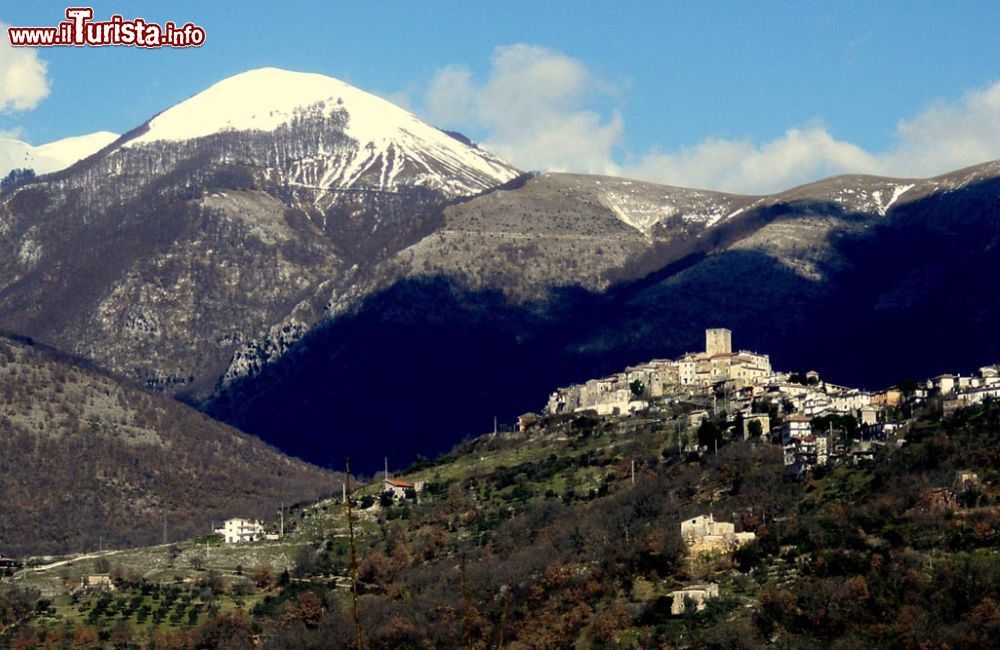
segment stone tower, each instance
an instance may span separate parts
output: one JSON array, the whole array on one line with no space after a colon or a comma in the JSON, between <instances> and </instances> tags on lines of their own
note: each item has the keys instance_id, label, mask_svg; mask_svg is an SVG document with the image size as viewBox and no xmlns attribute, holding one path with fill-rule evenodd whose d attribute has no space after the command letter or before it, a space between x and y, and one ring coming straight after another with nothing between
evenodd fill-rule
<instances>
[{"instance_id":1,"label":"stone tower","mask_svg":"<svg viewBox=\"0 0 1000 650\"><path fill-rule=\"evenodd\" d=\"M706 354L710 356L723 353L727 354L732 352L731 338L732 334L730 330L723 328L706 329Z\"/></svg>"}]
</instances>

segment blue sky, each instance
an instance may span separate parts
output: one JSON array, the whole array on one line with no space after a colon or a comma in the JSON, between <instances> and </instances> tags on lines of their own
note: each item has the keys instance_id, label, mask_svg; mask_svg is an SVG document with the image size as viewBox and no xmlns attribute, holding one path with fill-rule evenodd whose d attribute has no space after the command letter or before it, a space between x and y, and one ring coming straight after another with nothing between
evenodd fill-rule
<instances>
[{"instance_id":1,"label":"blue sky","mask_svg":"<svg viewBox=\"0 0 1000 650\"><path fill-rule=\"evenodd\" d=\"M523 167L624 174L664 182L745 191L767 191L832 173L852 171L922 176L1000 156L1000 6L995 2L739 2L379 2L249 2L91 2L99 19L118 13L155 22L193 22L206 28L208 42L200 49L143 51L135 48L54 48L36 51L50 92L31 106L16 111L8 100L0 114L0 130L34 144L99 130L124 132L161 110L230 75L262 65L324 73L402 103L439 126L460 129ZM0 7L0 22L17 26L57 24L67 4L19 2ZM12 65L9 49L0 55L0 81L5 67ZM6 79L0 103L15 91Z\"/></svg>"}]
</instances>

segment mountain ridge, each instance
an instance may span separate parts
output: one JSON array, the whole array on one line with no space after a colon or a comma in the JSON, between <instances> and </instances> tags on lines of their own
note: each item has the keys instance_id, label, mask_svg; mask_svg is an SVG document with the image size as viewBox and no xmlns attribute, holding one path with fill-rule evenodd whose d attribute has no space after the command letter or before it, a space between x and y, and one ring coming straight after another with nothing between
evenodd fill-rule
<instances>
[{"instance_id":1,"label":"mountain ridge","mask_svg":"<svg viewBox=\"0 0 1000 650\"><path fill-rule=\"evenodd\" d=\"M527 388L507 368L498 373L476 359L470 332L478 332L505 354L487 355L492 363L543 369L533 380L557 385L648 357L681 353L707 324L720 322L748 335L761 349L789 336L787 366L809 357L848 369L845 359L806 355L811 331L830 343L852 330L853 344L893 346L888 329L868 344L853 319L894 318L918 305L929 328L934 304L952 305L957 299L933 288L942 271L933 263L934 245L972 247L955 262L982 275L994 253L980 245L995 238L996 186L1000 164L994 161L926 180L838 176L766 196L741 196L614 178L567 174L522 174L508 165L485 177L474 164L458 174L451 163L462 158L488 163L491 155L431 126L427 149L392 148L414 116L395 107L382 144L351 138L352 98L339 81L320 76L319 88L287 97L289 109L257 117L258 105L235 106L230 131L224 115L178 141L156 140L157 126L206 102L203 92L161 113L83 162L23 184L0 196L0 327L29 335L234 422L287 449L305 449L309 438L337 440L380 429L376 419L352 417L334 432L322 418L324 404L394 419L389 445L403 435L406 411L429 409L452 377L466 377L480 397L440 434L428 413L420 435L448 444L494 414L483 412L496 402L507 418L529 408ZM272 381L296 375L289 362L261 380L294 349L310 350L321 362L296 376L311 401L282 392ZM372 381L412 395L398 401L400 416L381 413L375 397L351 385L360 367ZM265 69L222 81L264 95L272 75L296 85L317 76ZM963 309L969 327L992 322L990 287L976 283ZM306 412L299 425L263 426L269 412ZM914 268L902 279L891 261L898 258ZM898 355L885 372L912 368ZM237 395L257 404L252 414L232 399ZM911 242L921 258L893 245L893 241ZM319 98L325 103L297 112L296 105ZM312 459L326 463L335 442ZM826 325L851 314L841 331ZM943 223L953 226L950 237L937 236ZM962 345L986 345L977 334ZM416 389L424 369L431 384ZM905 292L882 281L897 277ZM460 157L439 156L438 144ZM858 385L878 378L849 376Z\"/></svg>"},{"instance_id":2,"label":"mountain ridge","mask_svg":"<svg viewBox=\"0 0 1000 650\"><path fill-rule=\"evenodd\" d=\"M118 134L106 131L100 131L88 134L68 137L36 146L13 138L0 138L0 177L7 175L9 171L16 169L31 169L38 175L53 173L67 168L79 161L99 151L119 138Z\"/></svg>"}]
</instances>

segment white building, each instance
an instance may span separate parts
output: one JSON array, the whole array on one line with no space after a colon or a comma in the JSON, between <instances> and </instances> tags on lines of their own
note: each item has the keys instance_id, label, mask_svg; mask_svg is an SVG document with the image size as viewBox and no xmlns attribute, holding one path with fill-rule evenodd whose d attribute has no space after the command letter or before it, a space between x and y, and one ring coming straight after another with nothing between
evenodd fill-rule
<instances>
[{"instance_id":1,"label":"white building","mask_svg":"<svg viewBox=\"0 0 1000 650\"><path fill-rule=\"evenodd\" d=\"M419 493L423 490L424 482L420 481L412 483L396 479L386 476L383 481L383 492L391 492L394 499L405 499L410 491L415 494Z\"/></svg>"},{"instance_id":2,"label":"white building","mask_svg":"<svg viewBox=\"0 0 1000 650\"><path fill-rule=\"evenodd\" d=\"M966 405L983 403L987 398L1000 399L1000 385L995 385L986 387L970 389L961 392L957 395L957 399L962 403Z\"/></svg>"},{"instance_id":3,"label":"white building","mask_svg":"<svg viewBox=\"0 0 1000 650\"><path fill-rule=\"evenodd\" d=\"M826 435L805 435L807 436L787 438L783 444L784 464L789 472L797 475L816 467L828 464L829 460L829 441Z\"/></svg>"},{"instance_id":4,"label":"white building","mask_svg":"<svg viewBox=\"0 0 1000 650\"><path fill-rule=\"evenodd\" d=\"M215 532L223 536L225 543L229 544L255 542L264 538L264 527L261 521L241 518L232 518L227 520L219 527L215 529Z\"/></svg>"},{"instance_id":5,"label":"white building","mask_svg":"<svg viewBox=\"0 0 1000 650\"><path fill-rule=\"evenodd\" d=\"M846 390L835 393L830 396L830 410L843 414L852 414L861 409L870 406L872 402L872 397L870 393L854 390Z\"/></svg>"},{"instance_id":6,"label":"white building","mask_svg":"<svg viewBox=\"0 0 1000 650\"><path fill-rule=\"evenodd\" d=\"M782 435L783 441L787 443L791 439L800 439L812 434L811 418L801 415L791 415L785 419L782 430Z\"/></svg>"},{"instance_id":7,"label":"white building","mask_svg":"<svg viewBox=\"0 0 1000 650\"><path fill-rule=\"evenodd\" d=\"M877 408L873 406L867 406L860 409L860 422L862 426L875 425L878 421L878 416L879 412Z\"/></svg>"},{"instance_id":8,"label":"white building","mask_svg":"<svg viewBox=\"0 0 1000 650\"><path fill-rule=\"evenodd\" d=\"M682 357L677 361L678 376L679 382L682 386L694 385L697 369L697 361L694 354L690 354Z\"/></svg>"},{"instance_id":9,"label":"white building","mask_svg":"<svg viewBox=\"0 0 1000 650\"><path fill-rule=\"evenodd\" d=\"M933 378L933 385L938 388L942 395L949 395L954 392L956 385L956 377L950 374L943 374Z\"/></svg>"}]
</instances>

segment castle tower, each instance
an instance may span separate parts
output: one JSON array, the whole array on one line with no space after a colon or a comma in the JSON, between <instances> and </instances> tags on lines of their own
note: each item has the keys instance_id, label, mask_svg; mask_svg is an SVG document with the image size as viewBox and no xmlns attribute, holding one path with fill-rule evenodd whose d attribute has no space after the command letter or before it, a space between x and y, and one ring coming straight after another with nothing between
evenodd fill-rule
<instances>
[{"instance_id":1,"label":"castle tower","mask_svg":"<svg viewBox=\"0 0 1000 650\"><path fill-rule=\"evenodd\" d=\"M723 328L706 329L706 354L710 356L723 353L727 354L732 352L731 338L732 334L730 330Z\"/></svg>"}]
</instances>

